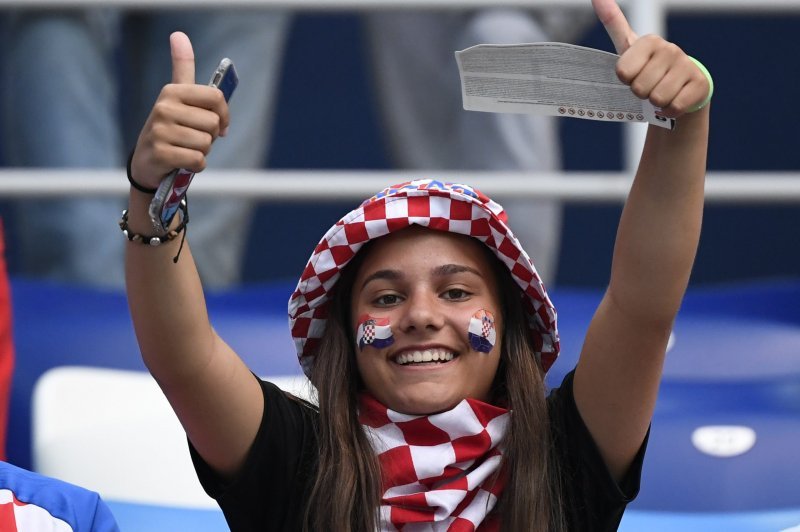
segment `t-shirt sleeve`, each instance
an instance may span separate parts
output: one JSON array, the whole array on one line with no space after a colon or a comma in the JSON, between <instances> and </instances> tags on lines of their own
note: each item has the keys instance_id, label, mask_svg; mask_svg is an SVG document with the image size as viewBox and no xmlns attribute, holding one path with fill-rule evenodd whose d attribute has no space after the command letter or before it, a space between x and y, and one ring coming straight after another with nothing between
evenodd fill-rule
<instances>
[{"instance_id":1,"label":"t-shirt sleeve","mask_svg":"<svg viewBox=\"0 0 800 532\"><path fill-rule=\"evenodd\" d=\"M574 399L572 370L564 379L560 387L554 390L548 398L548 402L554 450L561 466L565 509L570 523L570 530L591 531L617 530L626 505L635 498L639 491L642 465L649 435L649 430L624 479L618 484L605 463L596 444L581 417Z\"/></svg>"},{"instance_id":2,"label":"t-shirt sleeve","mask_svg":"<svg viewBox=\"0 0 800 532\"><path fill-rule=\"evenodd\" d=\"M98 495L91 532L120 532L119 527L110 509L102 499Z\"/></svg>"},{"instance_id":3,"label":"t-shirt sleeve","mask_svg":"<svg viewBox=\"0 0 800 532\"><path fill-rule=\"evenodd\" d=\"M25 470L4 462L0 461L0 530L70 530L90 532L119 532L119 528L110 510L97 493L73 484ZM17 514L14 508L18 508L21 512Z\"/></svg>"},{"instance_id":4,"label":"t-shirt sleeve","mask_svg":"<svg viewBox=\"0 0 800 532\"><path fill-rule=\"evenodd\" d=\"M201 484L208 495L217 500L231 529L237 531L264 530L265 522L270 524L269 530L293 530L302 516L308 496L308 487L316 460L315 411L310 405L289 397L275 385L259 379L264 396L265 406L261 424L241 471L232 479L226 481L216 474L199 455L190 442L191 456Z\"/></svg>"}]
</instances>

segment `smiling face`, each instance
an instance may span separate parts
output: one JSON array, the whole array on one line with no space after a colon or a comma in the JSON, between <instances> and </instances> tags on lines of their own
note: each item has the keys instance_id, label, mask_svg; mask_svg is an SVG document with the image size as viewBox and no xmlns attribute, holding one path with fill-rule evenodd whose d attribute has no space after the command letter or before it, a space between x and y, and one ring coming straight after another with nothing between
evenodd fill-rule
<instances>
[{"instance_id":1,"label":"smiling face","mask_svg":"<svg viewBox=\"0 0 800 532\"><path fill-rule=\"evenodd\" d=\"M470 237L413 226L375 241L356 275L351 298L351 323L356 327L362 315L389 320L394 342L382 348L367 346L360 350L356 345L357 366L367 390L382 403L393 410L409 414L426 414L448 410L466 397L488 401L500 358L503 326L501 309L494 273L481 243ZM496 339L489 353L475 351L471 346L467 332L472 316L479 310L486 310L495 317Z\"/></svg>"}]
</instances>

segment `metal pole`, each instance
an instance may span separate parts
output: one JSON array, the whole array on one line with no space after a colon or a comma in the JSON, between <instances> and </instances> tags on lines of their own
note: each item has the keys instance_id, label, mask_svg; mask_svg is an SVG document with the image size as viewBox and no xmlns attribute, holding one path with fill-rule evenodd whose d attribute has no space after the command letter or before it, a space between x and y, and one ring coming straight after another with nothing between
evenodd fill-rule
<instances>
[{"instance_id":1,"label":"metal pole","mask_svg":"<svg viewBox=\"0 0 800 532\"><path fill-rule=\"evenodd\" d=\"M625 11L631 26L638 35L654 34L666 37L666 12L662 0L638 0L640 1L627 3ZM647 128L645 124L631 123L624 126L623 135L623 155L624 167L629 171L635 171L638 166L639 161L644 145Z\"/></svg>"}]
</instances>

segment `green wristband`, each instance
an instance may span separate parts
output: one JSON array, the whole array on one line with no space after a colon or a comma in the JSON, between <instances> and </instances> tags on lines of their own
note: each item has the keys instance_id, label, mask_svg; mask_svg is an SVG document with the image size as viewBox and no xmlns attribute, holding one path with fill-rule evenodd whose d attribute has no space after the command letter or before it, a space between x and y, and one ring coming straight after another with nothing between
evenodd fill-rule
<instances>
[{"instance_id":1,"label":"green wristband","mask_svg":"<svg viewBox=\"0 0 800 532\"><path fill-rule=\"evenodd\" d=\"M688 110L689 113L695 112L703 108L708 105L712 98L714 91L714 83L712 78L709 72L705 66L699 61L692 56L688 56L695 64L701 71L705 76L709 84L709 91L707 97L702 101L697 104Z\"/></svg>"}]
</instances>

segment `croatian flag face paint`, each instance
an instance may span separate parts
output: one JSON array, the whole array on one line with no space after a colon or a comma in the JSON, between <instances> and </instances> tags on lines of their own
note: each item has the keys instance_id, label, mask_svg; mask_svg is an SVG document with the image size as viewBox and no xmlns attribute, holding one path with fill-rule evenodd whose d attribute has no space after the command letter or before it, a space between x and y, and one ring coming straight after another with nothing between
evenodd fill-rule
<instances>
[{"instance_id":1,"label":"croatian flag face paint","mask_svg":"<svg viewBox=\"0 0 800 532\"><path fill-rule=\"evenodd\" d=\"M387 318L375 318L368 315L362 315L358 321L358 326L356 334L356 340L360 350L362 350L367 346L371 346L377 349L381 349L389 346L393 344L394 340L390 325L390 320Z\"/></svg>"},{"instance_id":2,"label":"croatian flag face paint","mask_svg":"<svg viewBox=\"0 0 800 532\"><path fill-rule=\"evenodd\" d=\"M474 314L470 320L468 331L469 342L473 349L478 352L489 353L494 346L496 341L496 334L494 317L491 312L481 309Z\"/></svg>"}]
</instances>

